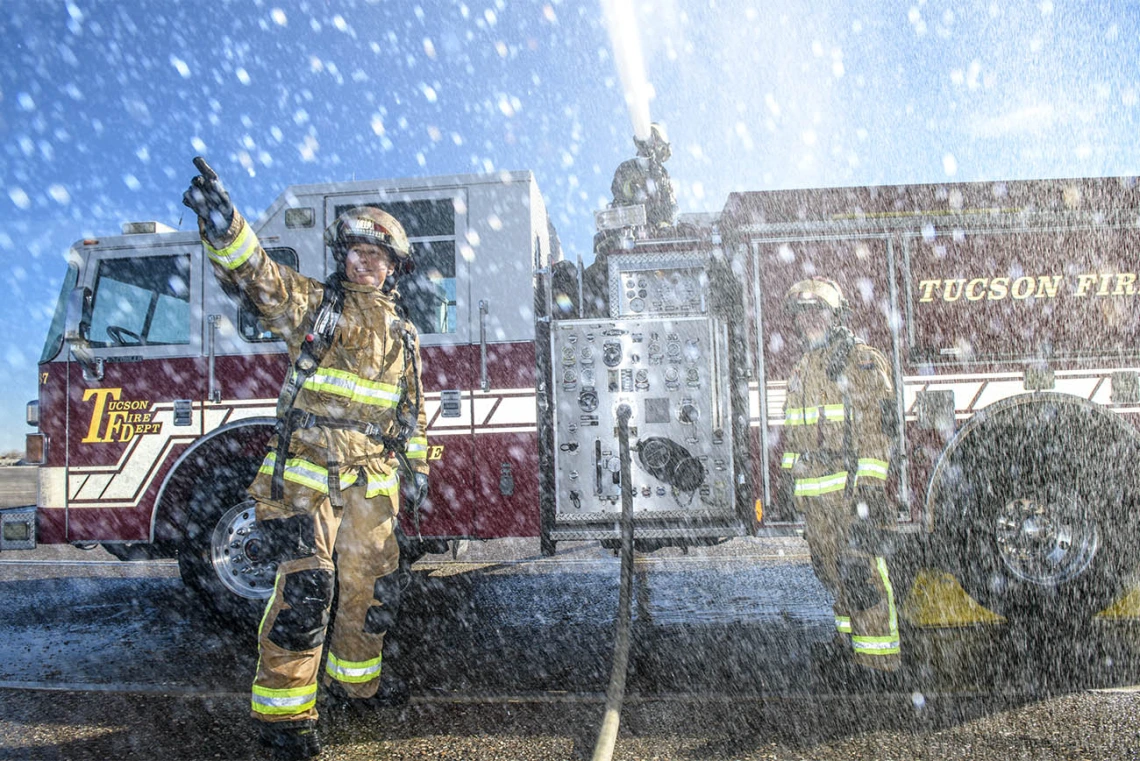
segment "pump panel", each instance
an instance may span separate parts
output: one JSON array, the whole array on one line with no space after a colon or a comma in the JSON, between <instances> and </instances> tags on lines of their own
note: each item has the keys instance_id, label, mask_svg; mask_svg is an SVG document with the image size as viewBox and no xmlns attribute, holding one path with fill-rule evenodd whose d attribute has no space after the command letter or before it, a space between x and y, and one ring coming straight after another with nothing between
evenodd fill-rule
<instances>
[{"instance_id":1,"label":"pump panel","mask_svg":"<svg viewBox=\"0 0 1140 761\"><path fill-rule=\"evenodd\" d=\"M677 537L686 532L702 536L723 535L728 524L735 525L730 395L725 381L729 376L726 326L712 317L667 318L557 321L551 328L555 443L556 527L585 527L599 523L597 536L608 536L621 512L622 491L617 409L624 404L630 406L630 475L636 533L639 538Z\"/></svg>"}]
</instances>

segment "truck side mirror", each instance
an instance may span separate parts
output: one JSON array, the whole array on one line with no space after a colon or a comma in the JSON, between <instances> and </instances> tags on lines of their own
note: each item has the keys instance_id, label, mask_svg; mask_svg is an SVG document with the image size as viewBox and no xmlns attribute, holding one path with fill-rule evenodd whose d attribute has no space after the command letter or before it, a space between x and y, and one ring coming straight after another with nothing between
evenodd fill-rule
<instances>
[{"instance_id":1,"label":"truck side mirror","mask_svg":"<svg viewBox=\"0 0 1140 761\"><path fill-rule=\"evenodd\" d=\"M91 289L83 286L78 286L71 291L68 298L64 337L72 353L83 368L84 378L89 381L98 381L103 379L103 359L92 355L89 336L93 295Z\"/></svg>"}]
</instances>

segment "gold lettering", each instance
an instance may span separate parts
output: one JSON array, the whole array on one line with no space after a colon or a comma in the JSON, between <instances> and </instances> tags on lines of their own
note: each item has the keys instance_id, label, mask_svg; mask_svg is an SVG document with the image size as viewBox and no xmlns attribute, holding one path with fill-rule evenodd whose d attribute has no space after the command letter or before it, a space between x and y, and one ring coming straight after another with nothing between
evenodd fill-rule
<instances>
[{"instance_id":1,"label":"gold lettering","mask_svg":"<svg viewBox=\"0 0 1140 761\"><path fill-rule=\"evenodd\" d=\"M1097 280L1098 276L1094 274L1082 274L1078 276L1078 286L1074 297L1082 297L1086 296L1089 289Z\"/></svg>"},{"instance_id":2,"label":"gold lettering","mask_svg":"<svg viewBox=\"0 0 1140 761\"><path fill-rule=\"evenodd\" d=\"M99 433L108 399L118 400L121 394L121 388L109 388L95 389L85 389L82 399L86 401L94 398L94 407L87 435L82 439L80 443L97 443L110 441L110 438L100 438Z\"/></svg>"},{"instance_id":3,"label":"gold lettering","mask_svg":"<svg viewBox=\"0 0 1140 761\"><path fill-rule=\"evenodd\" d=\"M1038 276L1038 286L1036 294L1036 298L1056 298L1059 286L1063 279L1063 275L1045 276L1046 275Z\"/></svg>"},{"instance_id":4,"label":"gold lettering","mask_svg":"<svg viewBox=\"0 0 1140 761\"><path fill-rule=\"evenodd\" d=\"M968 301L978 301L985 298L986 290L987 278L975 278L970 280L966 288L966 297ZM976 290L979 285L982 290Z\"/></svg>"},{"instance_id":5,"label":"gold lettering","mask_svg":"<svg viewBox=\"0 0 1140 761\"><path fill-rule=\"evenodd\" d=\"M944 283L943 300L949 302L957 301L961 297L966 280L964 279L956 279L954 280L946 280Z\"/></svg>"},{"instance_id":6,"label":"gold lettering","mask_svg":"<svg viewBox=\"0 0 1140 761\"><path fill-rule=\"evenodd\" d=\"M990 283L990 291L988 297L989 300L1000 300L1006 298L1008 294L1010 281L1009 277L1000 277L998 278L993 278Z\"/></svg>"},{"instance_id":7,"label":"gold lettering","mask_svg":"<svg viewBox=\"0 0 1140 761\"><path fill-rule=\"evenodd\" d=\"M1033 294L1035 285L1033 277L1023 276L1014 280L1012 287L1012 295L1014 299L1024 300Z\"/></svg>"},{"instance_id":8,"label":"gold lettering","mask_svg":"<svg viewBox=\"0 0 1140 761\"><path fill-rule=\"evenodd\" d=\"M1100 274L1100 285L1096 295L1101 296L1106 296L1110 295L1109 285L1113 276L1112 274Z\"/></svg>"},{"instance_id":9,"label":"gold lettering","mask_svg":"<svg viewBox=\"0 0 1140 761\"><path fill-rule=\"evenodd\" d=\"M1135 295L1136 291L1134 285L1138 276L1133 273L1120 273L1116 275L1116 285L1113 291L1113 296L1121 296L1125 295L1130 296Z\"/></svg>"},{"instance_id":10,"label":"gold lettering","mask_svg":"<svg viewBox=\"0 0 1140 761\"><path fill-rule=\"evenodd\" d=\"M919 301L922 303L933 301L933 290L941 285L941 280L937 279L931 280L921 280L919 286L922 291L922 295Z\"/></svg>"},{"instance_id":11,"label":"gold lettering","mask_svg":"<svg viewBox=\"0 0 1140 761\"><path fill-rule=\"evenodd\" d=\"M444 449L444 445L434 445L429 447L428 458L430 460L441 460Z\"/></svg>"}]
</instances>

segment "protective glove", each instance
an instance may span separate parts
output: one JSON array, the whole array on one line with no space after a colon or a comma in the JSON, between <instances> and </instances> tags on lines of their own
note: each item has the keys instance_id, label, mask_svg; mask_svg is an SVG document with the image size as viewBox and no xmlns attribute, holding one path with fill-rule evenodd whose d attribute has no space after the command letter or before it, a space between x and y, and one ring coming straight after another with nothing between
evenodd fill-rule
<instances>
[{"instance_id":1,"label":"protective glove","mask_svg":"<svg viewBox=\"0 0 1140 761\"><path fill-rule=\"evenodd\" d=\"M416 507L423 507L424 502L427 498L427 473L417 473L413 475L416 487L413 499L413 505Z\"/></svg>"},{"instance_id":2,"label":"protective glove","mask_svg":"<svg viewBox=\"0 0 1140 761\"><path fill-rule=\"evenodd\" d=\"M207 237L212 241L219 240L229 229L233 219L233 206L227 193L216 174L202 156L192 159L200 174L194 177L182 200L183 204L192 210L202 220Z\"/></svg>"}]
</instances>

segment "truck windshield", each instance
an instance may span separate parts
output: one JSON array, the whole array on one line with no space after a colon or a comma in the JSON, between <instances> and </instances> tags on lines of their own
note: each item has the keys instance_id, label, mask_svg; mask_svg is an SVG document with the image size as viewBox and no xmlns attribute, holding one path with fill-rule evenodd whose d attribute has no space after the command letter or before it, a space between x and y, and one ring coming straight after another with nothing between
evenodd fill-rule
<instances>
[{"instance_id":1,"label":"truck windshield","mask_svg":"<svg viewBox=\"0 0 1140 761\"><path fill-rule=\"evenodd\" d=\"M41 363L50 361L57 356L63 345L64 327L69 295L78 282L78 267L71 262L68 267L55 308L47 336L39 362Z\"/></svg>"},{"instance_id":2,"label":"truck windshield","mask_svg":"<svg viewBox=\"0 0 1140 761\"><path fill-rule=\"evenodd\" d=\"M161 257L107 259L100 262L96 281L91 319L90 338L92 346L124 346L148 344L189 344L190 330L189 255Z\"/></svg>"}]
</instances>

